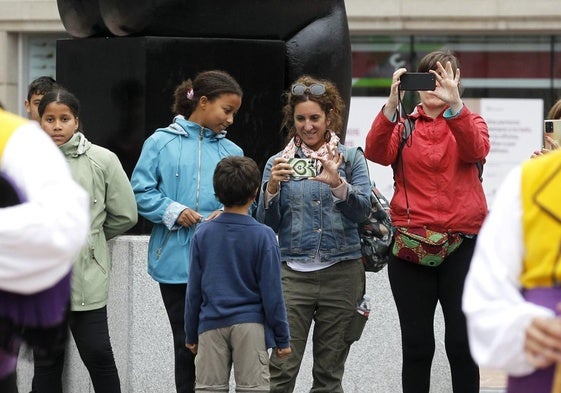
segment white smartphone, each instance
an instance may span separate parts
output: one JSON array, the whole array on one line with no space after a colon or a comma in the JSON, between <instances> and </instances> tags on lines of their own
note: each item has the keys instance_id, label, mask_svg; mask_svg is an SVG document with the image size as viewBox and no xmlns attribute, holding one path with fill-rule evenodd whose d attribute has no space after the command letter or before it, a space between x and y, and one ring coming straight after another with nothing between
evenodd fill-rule
<instances>
[{"instance_id":1,"label":"white smartphone","mask_svg":"<svg viewBox=\"0 0 561 393\"><path fill-rule=\"evenodd\" d=\"M316 159L312 158L289 158L288 163L291 165L294 172L292 176L297 179L300 179L317 176L316 165Z\"/></svg>"}]
</instances>

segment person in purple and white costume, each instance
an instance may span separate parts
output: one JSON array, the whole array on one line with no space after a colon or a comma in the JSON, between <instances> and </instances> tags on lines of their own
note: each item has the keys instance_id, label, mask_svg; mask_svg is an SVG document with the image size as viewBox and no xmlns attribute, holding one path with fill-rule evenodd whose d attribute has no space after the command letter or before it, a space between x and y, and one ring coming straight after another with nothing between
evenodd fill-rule
<instances>
[{"instance_id":1,"label":"person in purple and white costume","mask_svg":"<svg viewBox=\"0 0 561 393\"><path fill-rule=\"evenodd\" d=\"M465 283L463 297L463 310L466 315L471 353L479 365L504 371L509 375L506 393L551 393L555 364L561 363L561 319L558 314L561 301L561 266L560 262L561 228L561 205L558 200L561 189L561 150L556 150L537 158L529 160L512 170L496 194L494 204L480 232L471 264Z\"/></svg>"},{"instance_id":2,"label":"person in purple and white costume","mask_svg":"<svg viewBox=\"0 0 561 393\"><path fill-rule=\"evenodd\" d=\"M70 273L73 259L85 242L89 226L88 195L72 178L66 161L56 146L37 124L0 109L0 209L0 392L5 393L17 392L15 371L19 346L23 340L36 350L48 351L57 345L63 344L67 329L65 323L70 293Z\"/></svg>"}]
</instances>

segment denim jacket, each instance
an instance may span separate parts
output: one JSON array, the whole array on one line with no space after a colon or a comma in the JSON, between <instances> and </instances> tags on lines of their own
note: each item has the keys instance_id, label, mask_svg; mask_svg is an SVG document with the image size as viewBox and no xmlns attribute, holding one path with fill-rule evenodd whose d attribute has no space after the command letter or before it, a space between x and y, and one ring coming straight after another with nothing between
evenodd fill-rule
<instances>
[{"instance_id":1,"label":"denim jacket","mask_svg":"<svg viewBox=\"0 0 561 393\"><path fill-rule=\"evenodd\" d=\"M268 206L265 206L265 191L275 157L281 156L282 151L268 159L263 173L262 188L256 215L257 219L269 226L278 234L282 261L313 262L319 252L321 262L337 262L361 257L360 242L357 229L359 224L368 217L370 210L370 181L366 161L361 155L357 155L352 165L351 179L346 179L344 163L339 169L339 174L349 184L346 200L340 200L334 197L328 185L318 181L305 179L301 180L292 179L286 182L281 182L279 194L269 200ZM339 145L339 152L345 156L346 149L343 145ZM303 157L302 151L297 152Z\"/></svg>"}]
</instances>

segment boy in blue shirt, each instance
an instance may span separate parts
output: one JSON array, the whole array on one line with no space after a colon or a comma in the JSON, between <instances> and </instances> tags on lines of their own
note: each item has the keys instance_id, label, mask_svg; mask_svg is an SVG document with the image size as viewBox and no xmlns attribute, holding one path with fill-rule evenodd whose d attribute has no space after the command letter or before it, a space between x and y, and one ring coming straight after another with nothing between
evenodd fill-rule
<instances>
[{"instance_id":1,"label":"boy in blue shirt","mask_svg":"<svg viewBox=\"0 0 561 393\"><path fill-rule=\"evenodd\" d=\"M267 348L273 348L278 358L290 355L289 331L281 283L279 246L274 231L247 214L256 197L260 183L260 172L255 162L248 157L230 156L221 160L215 169L213 183L216 196L224 206L224 212L212 220L200 224L193 238L190 253L191 262L187 290L185 317L186 347L196 354L196 391L229 391L230 371L233 363L237 392L269 392L269 359Z\"/></svg>"}]
</instances>

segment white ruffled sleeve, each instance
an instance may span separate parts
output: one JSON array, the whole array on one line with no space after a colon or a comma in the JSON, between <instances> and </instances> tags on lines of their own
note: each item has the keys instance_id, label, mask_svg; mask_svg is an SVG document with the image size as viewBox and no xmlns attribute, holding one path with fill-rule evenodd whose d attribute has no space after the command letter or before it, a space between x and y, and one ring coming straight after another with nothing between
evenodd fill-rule
<instances>
[{"instance_id":1,"label":"white ruffled sleeve","mask_svg":"<svg viewBox=\"0 0 561 393\"><path fill-rule=\"evenodd\" d=\"M52 286L68 273L75 257L85 242L89 228L89 198L85 191L72 179L67 163L59 149L35 122L29 122L18 128L11 136L0 159L0 170L3 175L9 178L22 195L24 203L11 207L0 208L0 289L16 293L28 294L40 291Z\"/></svg>"},{"instance_id":2,"label":"white ruffled sleeve","mask_svg":"<svg viewBox=\"0 0 561 393\"><path fill-rule=\"evenodd\" d=\"M554 316L550 310L525 301L520 292L520 277L524 252L522 228L522 208L520 192L521 186L521 170L519 166L510 172L496 195L494 204L479 234L469 273L466 279L463 296L463 309L466 315L471 352L476 362L481 366L503 370L512 375L525 375L534 371L534 367L527 362L524 350L525 330L533 318Z\"/></svg>"}]
</instances>

